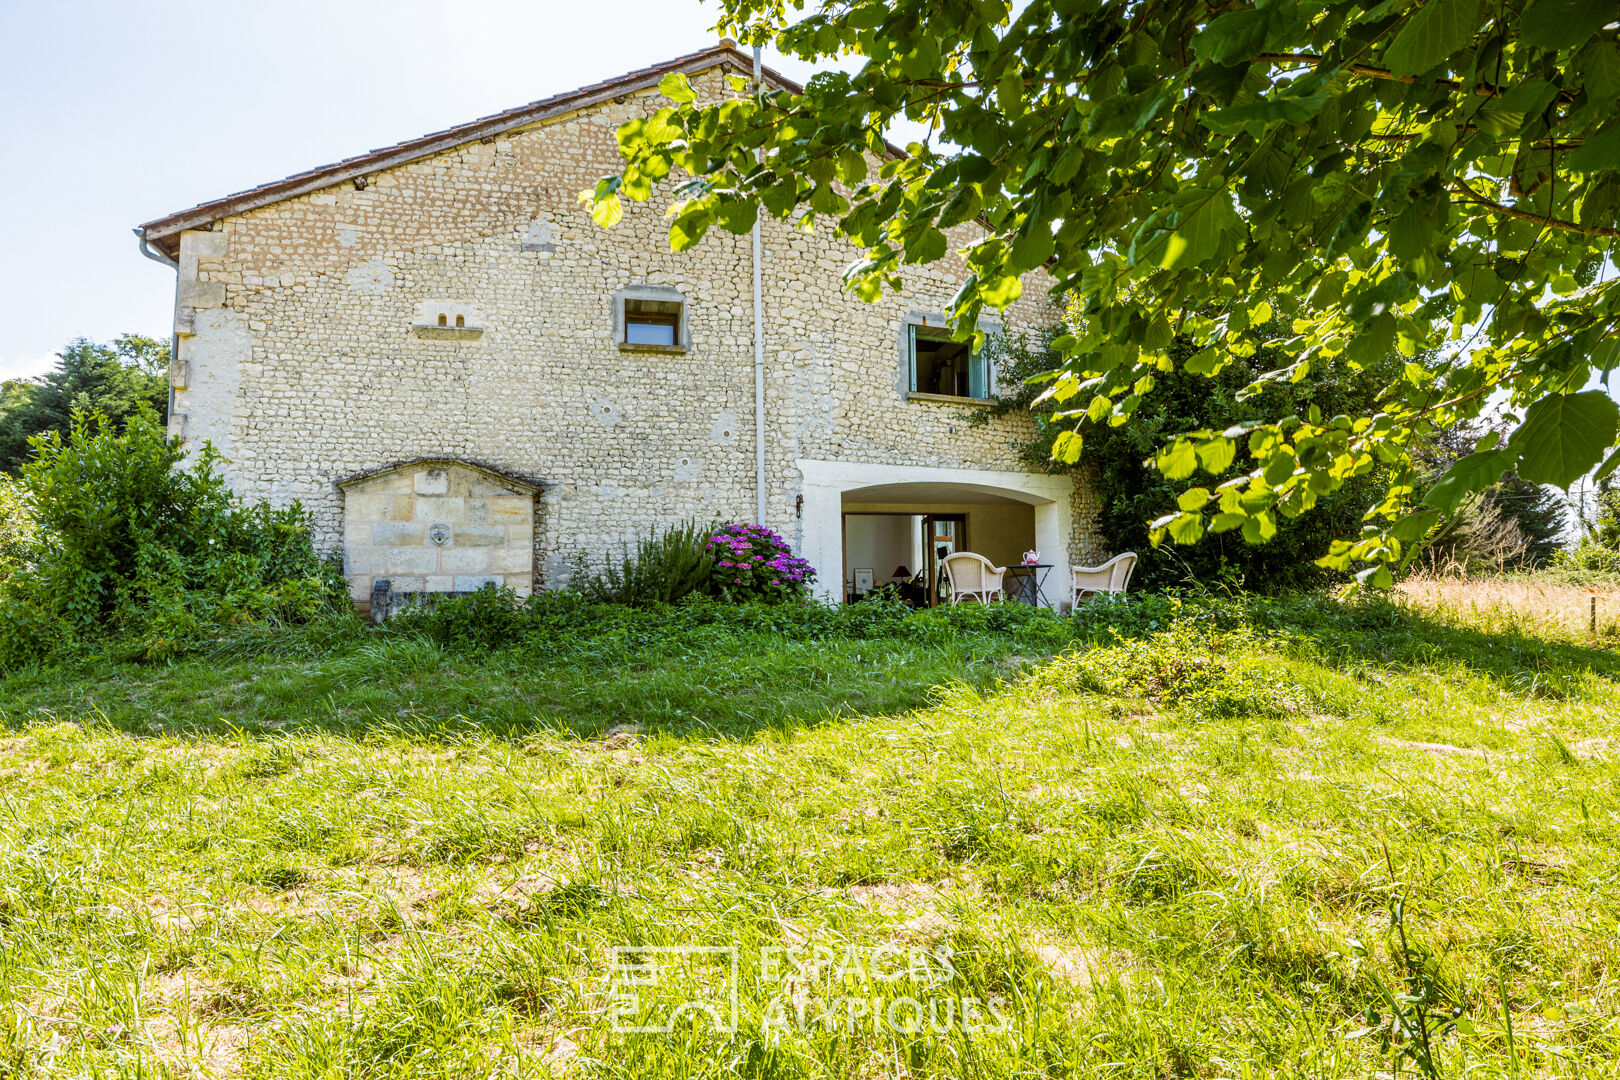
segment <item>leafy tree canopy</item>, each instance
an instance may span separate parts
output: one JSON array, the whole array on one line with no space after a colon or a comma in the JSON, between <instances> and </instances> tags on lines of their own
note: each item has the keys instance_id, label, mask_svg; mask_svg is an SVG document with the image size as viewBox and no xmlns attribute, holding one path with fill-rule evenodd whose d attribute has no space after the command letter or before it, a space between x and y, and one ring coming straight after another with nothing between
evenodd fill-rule
<instances>
[{"instance_id":1,"label":"leafy tree canopy","mask_svg":"<svg viewBox=\"0 0 1620 1080\"><path fill-rule=\"evenodd\" d=\"M1587 522L1589 538L1595 543L1611 551L1620 551L1620 489L1616 489L1611 482L1604 482L1597 492L1595 510Z\"/></svg>"},{"instance_id":2,"label":"leafy tree canopy","mask_svg":"<svg viewBox=\"0 0 1620 1080\"><path fill-rule=\"evenodd\" d=\"M1036 437L1018 449L1030 468L1084 470L1099 500L1097 525L1115 545L1139 551L1140 561L1131 583L1152 589L1195 582L1224 582L1260 592L1315 587L1338 575L1316 564L1335 539L1355 530L1366 508L1378 500L1383 471L1352 479L1342 488L1323 496L1311 513L1277 520L1277 533L1263 544L1246 544L1238 532L1206 536L1194 545L1150 545L1148 522L1177 510L1189 490L1211 482L1196 476L1172 481L1153 467L1154 452L1168 439L1189 429L1230 426L1263 417L1259 401L1241 399L1244 386L1276 365L1275 352L1266 343L1252 356L1237 357L1214 376L1192 374L1181 364L1158 377L1156 386L1125 425L1081 419L1078 425L1057 419L1063 407L1041 397L1042 385L1030 379L1056 364L1047 344L1052 335L993 337L987 348L997 367L997 386L1008 388L991 409L976 411L971 421L986 424L992 416L1033 409ZM1375 391L1403 362L1394 352L1369 370L1355 371L1341 358L1331 362L1306 383L1281 385L1274 391L1292 413L1314 405L1327 413L1358 412L1372 407ZM1053 460L1054 441L1073 428L1086 442L1081 462L1069 466ZM1169 347L1172 360L1183 361L1197 349L1191 342L1180 338ZM1247 471L1236 459L1210 479L1217 483ZM1260 331L1263 342L1285 336L1289 331L1277 321Z\"/></svg>"},{"instance_id":3,"label":"leafy tree canopy","mask_svg":"<svg viewBox=\"0 0 1620 1080\"><path fill-rule=\"evenodd\" d=\"M1131 0L1033 0L1015 13L1009 0L829 0L807 15L802 0L722 0L721 29L814 63L851 54L867 60L855 73L821 72L798 94L775 89L702 104L679 74L662 86L674 106L619 130L626 168L589 193L597 221L606 225L676 168L688 173L669 225L675 249L691 247L713 226L746 233L759 212L835 230L865 252L846 280L864 298L899 286L903 266L946 258L948 227L978 221L985 229L958 249L971 274L950 309L961 334L975 332L980 312L1016 301L1024 274L1044 267L1057 291L1082 298L1080 317L1055 344L1063 360L1045 388L1067 417L1124 425L1167 371L1211 375L1260 348L1254 329L1281 317L1289 328L1279 365L1245 388L1263 402L1268 387L1313 379L1333 363L1370 364L1394 349L1413 359L1362 414L1270 411L1267 420L1182 433L1160 448L1155 463L1172 480L1223 472L1236 453L1247 463L1242 475L1200 487L1153 527L1179 542L1234 529L1257 541L1351 480L1387 468L1393 477L1359 537L1336 544L1327 561L1382 585L1448 511L1513 468L1525 481L1566 486L1595 467L1613 471L1620 410L1608 395L1584 388L1620 363L1620 286L1599 276L1620 225L1620 0L1266 0L1212 3ZM1424 492L1414 444L1504 396L1516 414L1507 439L1488 438ZM925 124L931 135L893 156L880 134L902 119ZM1081 454L1082 434L1072 430L1054 449L1069 461ZM1170 347L1183 337L1197 347L1183 360Z\"/></svg>"},{"instance_id":4,"label":"leafy tree canopy","mask_svg":"<svg viewBox=\"0 0 1620 1080\"><path fill-rule=\"evenodd\" d=\"M36 549L37 540L35 524L26 491L8 477L0 474L0 590L12 574L29 565Z\"/></svg>"},{"instance_id":5,"label":"leafy tree canopy","mask_svg":"<svg viewBox=\"0 0 1620 1080\"><path fill-rule=\"evenodd\" d=\"M1510 470L1496 483L1465 499L1430 536L1423 559L1432 569L1443 570L1452 567L1506 570L1534 568L1549 564L1565 547L1570 505L1563 495L1550 487L1529 482ZM1415 453L1425 468L1425 482L1432 483L1460 459L1467 456L1492 427L1477 422L1440 431ZM1498 430L1495 437L1500 441L1504 434Z\"/></svg>"},{"instance_id":6,"label":"leafy tree canopy","mask_svg":"<svg viewBox=\"0 0 1620 1080\"><path fill-rule=\"evenodd\" d=\"M142 408L149 408L161 419L167 415L170 343L126 333L108 344L98 344L80 337L58 354L58 367L37 380L17 380L0 384L0 471L14 473L32 455L29 438L52 430L65 437L70 432L74 410L100 414L120 424Z\"/></svg>"},{"instance_id":7,"label":"leafy tree canopy","mask_svg":"<svg viewBox=\"0 0 1620 1080\"><path fill-rule=\"evenodd\" d=\"M1611 475L1598 485L1594 503L1580 506L1579 521L1583 533L1576 544L1561 551L1555 560L1556 564L1580 571L1595 571L1609 579L1604 585L1613 585L1613 577L1620 576L1620 490L1615 487Z\"/></svg>"}]
</instances>

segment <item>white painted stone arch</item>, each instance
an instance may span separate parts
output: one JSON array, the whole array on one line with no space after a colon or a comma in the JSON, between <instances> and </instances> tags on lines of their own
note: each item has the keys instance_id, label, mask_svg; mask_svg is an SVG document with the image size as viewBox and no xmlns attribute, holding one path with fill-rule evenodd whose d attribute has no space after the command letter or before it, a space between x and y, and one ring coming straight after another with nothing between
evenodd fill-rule
<instances>
[{"instance_id":1,"label":"white painted stone arch","mask_svg":"<svg viewBox=\"0 0 1620 1080\"><path fill-rule=\"evenodd\" d=\"M918 501L948 501L941 493L947 489L963 494L991 495L1033 507L1036 546L1055 567L1044 584L1043 599L1055 608L1067 599L1064 588L1071 549L1073 482L1068 476L1017 472L801 459L796 462L802 478L803 501L801 554L817 569L816 596L825 602L840 602L844 578L842 522L845 495L870 489L896 487L894 501L904 501L904 486L925 496Z\"/></svg>"}]
</instances>

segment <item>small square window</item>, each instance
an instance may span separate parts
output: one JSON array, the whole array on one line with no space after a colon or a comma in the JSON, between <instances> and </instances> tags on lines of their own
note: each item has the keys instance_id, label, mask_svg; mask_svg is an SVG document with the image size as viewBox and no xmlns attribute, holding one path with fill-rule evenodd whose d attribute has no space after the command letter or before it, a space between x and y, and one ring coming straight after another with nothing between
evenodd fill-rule
<instances>
[{"instance_id":1,"label":"small square window","mask_svg":"<svg viewBox=\"0 0 1620 1080\"><path fill-rule=\"evenodd\" d=\"M955 341L949 328L911 325L909 329L910 387L913 393L952 397L982 399L989 397L988 362L982 350L975 350L971 341Z\"/></svg>"},{"instance_id":2,"label":"small square window","mask_svg":"<svg viewBox=\"0 0 1620 1080\"><path fill-rule=\"evenodd\" d=\"M624 304L624 344L673 348L680 344L680 324L682 304L676 301L625 299Z\"/></svg>"}]
</instances>

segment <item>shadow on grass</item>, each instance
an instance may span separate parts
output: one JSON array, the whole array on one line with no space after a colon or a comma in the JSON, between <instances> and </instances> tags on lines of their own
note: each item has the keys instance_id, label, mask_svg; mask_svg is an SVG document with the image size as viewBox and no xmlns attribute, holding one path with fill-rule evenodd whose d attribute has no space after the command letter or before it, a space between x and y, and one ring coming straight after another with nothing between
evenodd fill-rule
<instances>
[{"instance_id":1,"label":"shadow on grass","mask_svg":"<svg viewBox=\"0 0 1620 1080\"><path fill-rule=\"evenodd\" d=\"M375 734L453 740L475 736L519 740L544 732L589 739L626 729L684 739L792 738L794 731L857 716L903 713L929 704L943 685L964 684L989 692L1058 652L1129 638L1146 639L1177 626L1192 626L1214 635L1246 628L1331 669L1354 673L1381 670L1404 673L1455 662L1524 697L1564 698L1588 675L1620 680L1620 657L1613 649L1535 636L1519 626L1479 627L1381 599L1342 603L1323 597L1193 597L1142 594L1087 605L1074 619L1012 605L935 611L724 608L718 605L637 612L575 608L520 629L514 641L494 648L412 632L345 627L241 635L188 658L153 665L89 658L0 679L0 730L51 720L99 724L134 735L255 735L312 731L359 737Z\"/></svg>"},{"instance_id":2,"label":"shadow on grass","mask_svg":"<svg viewBox=\"0 0 1620 1080\"><path fill-rule=\"evenodd\" d=\"M986 690L1023 667L1016 643L989 638L937 643L886 640L800 641L756 633L703 643L676 641L663 648L596 648L569 655L536 657L521 645L497 650L454 649L417 637L381 635L313 657L263 656L226 662L201 656L155 665L82 660L0 680L0 730L51 719L104 726L134 735L255 735L312 731L358 737L374 734L454 740L474 735L520 741L541 732L594 740L622 730L700 740L748 739L770 732L787 739L796 731L857 716L901 713L928 705L941 686L965 682Z\"/></svg>"},{"instance_id":3,"label":"shadow on grass","mask_svg":"<svg viewBox=\"0 0 1620 1080\"><path fill-rule=\"evenodd\" d=\"M1535 696L1559 696L1572 681L1591 675L1610 681L1620 681L1620 655L1611 644L1585 643L1537 635L1521 625L1486 627L1468 624L1460 614L1448 619L1409 604L1373 599L1343 603L1317 596L1285 601L1244 601L1249 625L1308 647L1324 665L1342 670L1380 669L1405 672L1447 661L1462 664L1508 691Z\"/></svg>"}]
</instances>

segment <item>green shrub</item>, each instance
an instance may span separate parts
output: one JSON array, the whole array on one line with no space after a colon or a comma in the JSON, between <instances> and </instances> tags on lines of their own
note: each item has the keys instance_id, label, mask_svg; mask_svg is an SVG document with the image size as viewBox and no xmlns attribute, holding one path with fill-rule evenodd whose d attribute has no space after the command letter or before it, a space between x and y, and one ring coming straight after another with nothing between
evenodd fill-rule
<instances>
[{"instance_id":1,"label":"green shrub","mask_svg":"<svg viewBox=\"0 0 1620 1080\"><path fill-rule=\"evenodd\" d=\"M423 635L444 646L485 649L515 646L537 659L569 655L593 655L618 660L645 650L692 647L718 639L762 635L794 641L898 640L943 647L980 634L1016 640L1018 649L1033 654L1054 654L1075 641L1075 624L1053 612L1020 604L962 605L920 611L881 595L854 605L829 606L803 599L796 602L728 601L695 593L674 604L656 603L639 607L592 599L578 591L542 591L521 602L512 592L490 588L471 595L439 598L435 603L409 607L388 622L389 633Z\"/></svg>"},{"instance_id":2,"label":"green shrub","mask_svg":"<svg viewBox=\"0 0 1620 1080\"><path fill-rule=\"evenodd\" d=\"M1557 553L1553 561L1554 569L1576 579L1589 574L1608 579L1620 576L1620 487L1615 486L1613 477L1606 477L1599 483L1593 504L1581 508L1580 517L1583 533L1577 543Z\"/></svg>"},{"instance_id":3,"label":"green shrub","mask_svg":"<svg viewBox=\"0 0 1620 1080\"><path fill-rule=\"evenodd\" d=\"M1569 571L1578 571L1607 576L1620 575L1620 550L1607 546L1590 534L1581 538L1575 545L1559 552L1554 558L1553 567L1558 570Z\"/></svg>"},{"instance_id":4,"label":"green shrub","mask_svg":"<svg viewBox=\"0 0 1620 1080\"><path fill-rule=\"evenodd\" d=\"M675 603L694 596L711 595L736 603L759 601L777 603L806 599L815 572L806 561L793 555L787 541L767 528L739 523L701 526L691 520L660 532L655 530L638 540L634 551L627 550L617 565L611 562L598 574L580 575L572 589L589 601L642 607Z\"/></svg>"},{"instance_id":5,"label":"green shrub","mask_svg":"<svg viewBox=\"0 0 1620 1080\"><path fill-rule=\"evenodd\" d=\"M663 531L651 530L647 536L639 539L633 552L627 548L618 566L609 562L600 575L581 576L574 585L577 592L592 601L641 606L674 602L709 588L715 564L704 546L709 530L688 521Z\"/></svg>"},{"instance_id":6,"label":"green shrub","mask_svg":"<svg viewBox=\"0 0 1620 1080\"><path fill-rule=\"evenodd\" d=\"M0 585L21 569L32 565L37 550L37 528L26 492L10 478L0 474Z\"/></svg>"},{"instance_id":7,"label":"green shrub","mask_svg":"<svg viewBox=\"0 0 1620 1080\"><path fill-rule=\"evenodd\" d=\"M1017 450L1031 471L1079 473L1099 498L1097 528L1119 550L1134 550L1140 556L1132 587L1152 591L1194 584L1221 584L1256 592L1275 593L1316 587L1341 576L1315 564L1336 538L1358 532L1365 509L1377 500L1382 485L1377 472L1354 478L1341 489L1316 499L1309 510L1285 506L1276 521L1276 534L1264 544L1248 544L1236 533L1207 533L1196 544L1150 543L1150 521L1178 510L1178 498L1196 485L1211 488L1247 473L1255 464L1242 449L1223 472L1171 480L1153 466L1154 453L1181 432L1202 428L1223 429L1262 417L1270 409L1303 415L1314 406L1327 416L1375 411L1380 390L1402 369L1403 358L1393 351L1361 371L1341 358L1324 360L1305 384L1269 384L1264 406L1243 389L1282 363L1273 343L1292 335L1285 318L1277 316L1268 325L1251 328L1264 344L1249 356L1225 356L1219 371L1207 375L1189 371L1184 362L1197 351L1189 337L1178 336L1167 349L1175 363L1155 375L1153 388L1125 425L1070 414L1056 398L1041 398L1053 385L1041 375L1063 366L1050 344L1061 328L1015 337L992 337L987 345L1000 393L997 406L976 412L970 424L985 424L1002 415L1028 415L1036 436ZM1066 463L1053 455L1059 436L1072 432L1084 439L1078 462Z\"/></svg>"},{"instance_id":8,"label":"green shrub","mask_svg":"<svg viewBox=\"0 0 1620 1080\"><path fill-rule=\"evenodd\" d=\"M443 645L485 649L509 645L519 640L535 621L528 616L525 605L511 589L487 584L475 592L458 595L441 595L407 606L390 619L388 624L390 631L421 634Z\"/></svg>"},{"instance_id":9,"label":"green shrub","mask_svg":"<svg viewBox=\"0 0 1620 1080\"><path fill-rule=\"evenodd\" d=\"M1072 652L1043 671L1036 681L1059 689L1079 690L1124 698L1144 698L1159 705L1201 716L1283 716L1305 712L1311 704L1308 693L1294 682L1280 666L1269 664L1263 668L1239 661L1235 654L1257 644L1254 634L1245 628L1228 630L1216 637L1185 621L1175 621L1167 630L1142 637L1118 638L1113 644Z\"/></svg>"},{"instance_id":10,"label":"green shrub","mask_svg":"<svg viewBox=\"0 0 1620 1080\"><path fill-rule=\"evenodd\" d=\"M75 412L67 440L53 430L33 439L36 456L22 468L21 486L33 511L40 541L30 566L10 576L0 614L0 670L76 645L101 640L114 652L152 660L194 648L200 639L232 626L300 623L347 607L347 591L338 569L314 555L304 513L298 504L277 511L264 504L240 505L217 470L218 456L207 444L182 468L187 456L178 438L169 438L152 412L138 411L117 431L100 413Z\"/></svg>"}]
</instances>

